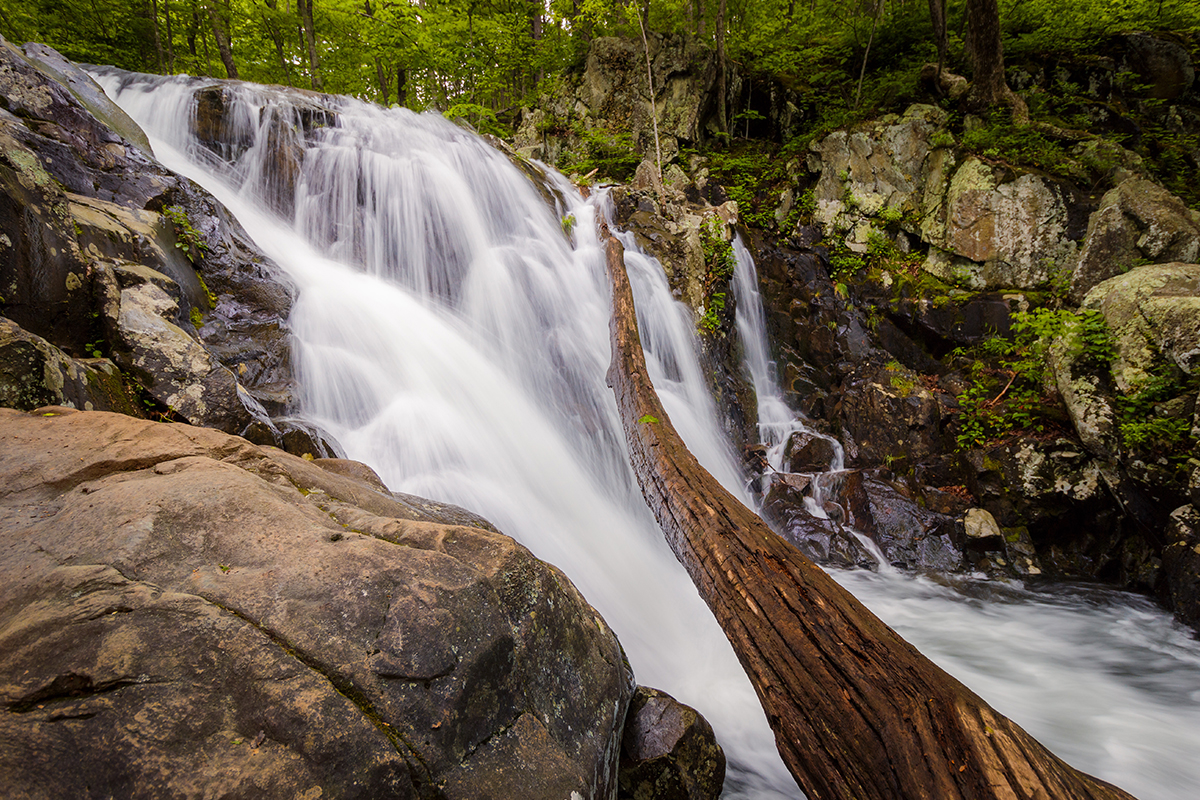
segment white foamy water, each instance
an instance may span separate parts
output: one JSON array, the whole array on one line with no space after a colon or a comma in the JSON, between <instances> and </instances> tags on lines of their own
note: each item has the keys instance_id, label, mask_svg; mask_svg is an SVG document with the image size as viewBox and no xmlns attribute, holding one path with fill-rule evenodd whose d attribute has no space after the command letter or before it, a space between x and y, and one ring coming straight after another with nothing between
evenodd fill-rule
<instances>
[{"instance_id":1,"label":"white foamy water","mask_svg":"<svg viewBox=\"0 0 1200 800\"><path fill-rule=\"evenodd\" d=\"M550 176L560 198L553 209L522 174L485 142L439 118L342 100L339 124L321 130L306 151L295 197L296 222L287 224L264 209L261 159L271 155L259 120L292 119L290 104L277 94L245 86L235 107L248 147L230 167L189 138L190 88L184 80L129 84L108 75L104 87L146 129L162 162L202 183L228 205L262 249L286 270L300 290L291 318L305 415L332 432L352 457L372 465L393 489L465 505L564 570L618 633L641 683L661 688L704 712L731 760L726 797L798 797L749 684L715 622L661 538L630 473L613 396L607 386L609 300L596 224L606 204L603 192L586 202L559 175ZM836 576L912 641L1075 765L1149 798L1191 798L1200 782L1200 649L1162 614L1138 599L1015 593L999 602L981 602L924 580L846 572ZM722 438L695 354L695 331L687 311L672 300L660 265L639 253L626 254L651 373L668 413L697 456L729 489L742 494L734 459ZM759 310L746 331L762 418L777 432L795 424L771 379Z\"/></svg>"}]
</instances>

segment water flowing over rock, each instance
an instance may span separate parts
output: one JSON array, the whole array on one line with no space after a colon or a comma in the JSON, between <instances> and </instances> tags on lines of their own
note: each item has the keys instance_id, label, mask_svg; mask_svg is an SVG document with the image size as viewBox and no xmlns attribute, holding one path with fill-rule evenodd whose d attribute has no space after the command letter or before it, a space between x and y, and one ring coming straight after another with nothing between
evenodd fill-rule
<instances>
[{"instance_id":1,"label":"water flowing over rock","mask_svg":"<svg viewBox=\"0 0 1200 800\"><path fill-rule=\"evenodd\" d=\"M215 791L260 797L450 797L607 798L615 791L621 728L634 683L615 636L563 575L477 517L464 526L462 512L433 513L389 495L377 478L365 482L315 463L208 429L143 421L124 416L49 408L30 414L0 409L0 509L5 545L0 566L9 577L0 593L0 701L8 710L0 724L0 769L13 796L112 794L129 797L208 796Z\"/></svg>"},{"instance_id":2,"label":"water flowing over rock","mask_svg":"<svg viewBox=\"0 0 1200 800\"><path fill-rule=\"evenodd\" d=\"M267 417L292 411L295 398L285 323L292 291L277 270L250 242L243 231L207 193L154 161L145 134L103 94L91 78L48 48L31 44L28 57L4 41L0 47L0 86L10 111L0 121L6 169L0 171L0 219L6 232L0 240L0 307L6 317L46 344L40 349L70 372L93 375L90 384L105 384L102 391L63 393L51 373L36 392L46 400L98 409L154 411L231 432L243 432L256 422L272 444L283 444L282 433ZM310 442L300 447L323 455L324 449Z\"/></svg>"}]
</instances>

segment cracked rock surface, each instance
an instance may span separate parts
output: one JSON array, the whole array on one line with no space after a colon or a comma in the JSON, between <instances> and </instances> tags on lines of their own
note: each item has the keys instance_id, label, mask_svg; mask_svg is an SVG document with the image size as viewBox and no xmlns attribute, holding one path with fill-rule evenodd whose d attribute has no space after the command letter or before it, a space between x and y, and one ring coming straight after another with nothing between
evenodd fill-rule
<instances>
[{"instance_id":1,"label":"cracked rock surface","mask_svg":"<svg viewBox=\"0 0 1200 800\"><path fill-rule=\"evenodd\" d=\"M213 430L54 407L27 413L0 408L0 654L0 769L7 797L446 797L599 798L614 793L621 727L634 685L615 636L563 575L469 512L388 493L341 462L308 461Z\"/></svg>"}]
</instances>

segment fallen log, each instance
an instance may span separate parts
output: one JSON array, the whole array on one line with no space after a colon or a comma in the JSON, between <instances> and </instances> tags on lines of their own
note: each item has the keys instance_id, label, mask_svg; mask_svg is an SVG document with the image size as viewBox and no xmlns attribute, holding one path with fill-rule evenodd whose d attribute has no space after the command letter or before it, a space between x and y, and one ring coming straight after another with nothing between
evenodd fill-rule
<instances>
[{"instance_id":1,"label":"fallen log","mask_svg":"<svg viewBox=\"0 0 1200 800\"><path fill-rule=\"evenodd\" d=\"M696 461L670 423L647 374L621 244L605 230L607 267L614 297L611 330L612 360L607 379L616 396L633 467L646 500L670 544L729 639L762 704L785 764L810 800L859 800L1017 798L1132 799L1122 790L1072 768L917 651L729 493Z\"/></svg>"}]
</instances>

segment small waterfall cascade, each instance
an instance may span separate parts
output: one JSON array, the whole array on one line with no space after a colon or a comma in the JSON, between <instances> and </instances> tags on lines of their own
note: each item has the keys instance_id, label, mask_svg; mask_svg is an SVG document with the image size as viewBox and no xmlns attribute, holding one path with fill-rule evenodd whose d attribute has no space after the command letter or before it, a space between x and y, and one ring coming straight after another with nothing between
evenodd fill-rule
<instances>
[{"instance_id":1,"label":"small waterfall cascade","mask_svg":"<svg viewBox=\"0 0 1200 800\"><path fill-rule=\"evenodd\" d=\"M738 300L735 317L735 325L745 352L745 361L756 393L760 440L767 448L767 464L770 471L764 476L762 490L764 495L769 488L773 473L786 471L784 463L786 445L792 434L797 432L827 440L832 445L833 457L826 471L812 475L804 507L811 515L821 518L828 518L826 503L841 480L845 469L844 449L839 439L817 432L788 407L782 396L775 363L770 359L765 313L758 287L757 272L753 257L738 236L733 243L735 262L733 290ZM885 572L894 571L876 542L847 524L846 530L852 534L875 561L879 570Z\"/></svg>"},{"instance_id":2,"label":"small waterfall cascade","mask_svg":"<svg viewBox=\"0 0 1200 800\"><path fill-rule=\"evenodd\" d=\"M228 207L264 251L282 266L299 290L291 318L305 416L333 433L351 457L369 463L393 489L460 504L482 515L565 572L617 632L641 683L662 688L706 714L730 759L726 798L794 798L800 795L780 761L757 699L721 631L663 540L629 470L616 406L604 377L609 363L607 283L596 224L607 214L603 190L585 201L563 177L548 171L545 196L496 149L441 118L339 99L334 117L305 136L305 96L229 83L224 133L216 149L195 139L197 81L99 74L104 89L146 130L161 162L201 183ZM971 584L960 590L929 580L856 571L835 576L911 641L1076 766L1148 798L1191 798L1200 778L1200 646L1147 602L1114 593L1045 595L1014 587ZM702 463L738 496L746 496L699 371L691 316L670 295L662 268L623 239L651 376L675 425ZM766 343L752 260L737 243L739 318L755 383L764 438L780 449L797 422L780 397ZM281 172L276 161L303 148L294 173Z\"/></svg>"}]
</instances>

